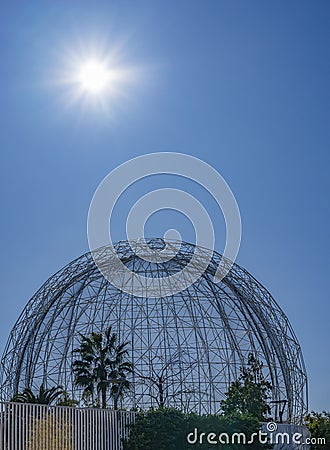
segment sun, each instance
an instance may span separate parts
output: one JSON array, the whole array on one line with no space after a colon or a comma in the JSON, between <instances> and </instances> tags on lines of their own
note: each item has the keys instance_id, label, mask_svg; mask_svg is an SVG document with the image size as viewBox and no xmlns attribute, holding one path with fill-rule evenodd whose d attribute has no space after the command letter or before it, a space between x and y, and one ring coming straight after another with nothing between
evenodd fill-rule
<instances>
[{"instance_id":1,"label":"sun","mask_svg":"<svg viewBox=\"0 0 330 450\"><path fill-rule=\"evenodd\" d=\"M111 47L102 41L88 44L81 42L71 46L63 46L58 52L58 68L51 69L53 73L48 76L47 84L58 87L60 95L57 97L66 108L79 107L82 114L92 111L97 114L101 113L107 118L113 118L116 110L121 109L124 104L132 104L135 94L132 89L145 82L145 69L141 65L126 65L123 50L123 45Z\"/></svg>"},{"instance_id":2,"label":"sun","mask_svg":"<svg viewBox=\"0 0 330 450\"><path fill-rule=\"evenodd\" d=\"M103 63L99 61L95 60L89 60L82 64L78 72L77 80L82 90L87 93L95 94L99 94L105 91L109 88L111 79L111 73L107 66Z\"/></svg>"}]
</instances>

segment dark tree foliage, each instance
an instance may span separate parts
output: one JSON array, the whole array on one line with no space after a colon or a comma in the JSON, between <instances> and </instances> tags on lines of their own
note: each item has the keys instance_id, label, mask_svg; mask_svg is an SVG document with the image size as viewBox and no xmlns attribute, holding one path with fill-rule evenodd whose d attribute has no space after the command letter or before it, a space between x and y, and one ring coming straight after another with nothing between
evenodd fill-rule
<instances>
[{"instance_id":1,"label":"dark tree foliage","mask_svg":"<svg viewBox=\"0 0 330 450\"><path fill-rule=\"evenodd\" d=\"M312 439L315 439L315 444L312 440L311 450L320 450L318 449L326 450L330 450L330 412L323 411L322 413L313 411L305 417L305 424L308 428L310 432ZM325 439L325 444L321 443L320 439Z\"/></svg>"},{"instance_id":2,"label":"dark tree foliage","mask_svg":"<svg viewBox=\"0 0 330 450\"><path fill-rule=\"evenodd\" d=\"M130 383L126 378L128 373L133 371L132 364L127 360L128 354L127 348L128 343L118 343L118 338L116 334L112 333L111 326L103 333L93 332L88 336L80 335L81 338L80 347L74 350L74 354L79 356L73 363L73 370L75 377L75 384L83 388L83 400L91 400L93 406L100 407L99 397L101 396L101 404L102 408L107 408L107 394L110 390L110 396L114 401L114 409L117 409L118 404L118 400L130 387Z\"/></svg>"},{"instance_id":3,"label":"dark tree foliage","mask_svg":"<svg viewBox=\"0 0 330 450\"><path fill-rule=\"evenodd\" d=\"M130 436L128 440L123 443L123 450L179 450L184 448L184 431L186 427L185 420L185 416L179 411L172 409L159 408L161 409L140 413L137 418L137 419L130 429Z\"/></svg>"},{"instance_id":4,"label":"dark tree foliage","mask_svg":"<svg viewBox=\"0 0 330 450\"><path fill-rule=\"evenodd\" d=\"M79 402L76 400L72 399L66 391L64 391L61 396L60 396L56 402L57 407L58 406L75 407L77 406Z\"/></svg>"},{"instance_id":5,"label":"dark tree foliage","mask_svg":"<svg viewBox=\"0 0 330 450\"><path fill-rule=\"evenodd\" d=\"M261 422L266 420L270 410L268 402L271 385L263 378L262 364L250 353L247 365L241 369L241 375L229 388L225 399L221 402L222 414L216 415L185 414L177 410L162 408L141 413L135 423L131 426L129 438L123 444L123 450L181 450L194 449L198 450L215 449L242 450L249 449L258 450L269 448L266 444L260 443L256 436L254 443L231 443L220 442L219 435L224 434L231 438L234 433L243 433L248 441L254 433L259 433ZM212 440L217 440L217 444L209 443L207 437L214 432ZM188 434L192 441L197 441L193 444L188 442Z\"/></svg>"},{"instance_id":6,"label":"dark tree foliage","mask_svg":"<svg viewBox=\"0 0 330 450\"><path fill-rule=\"evenodd\" d=\"M133 425L131 425L129 438L123 442L123 450L187 450L191 449L202 450L216 449L231 450L260 450L266 448L258 443L248 444L240 444L236 443L222 444L219 442L215 444L208 443L207 437L211 432L216 435L212 438L218 440L219 434L224 433L231 438L233 433L243 433L248 437L254 433L258 433L261 425L257 419L250 417L232 418L214 415L208 415L186 414L174 409L159 408L159 409L141 413ZM187 436L190 435L190 444L188 441Z\"/></svg>"},{"instance_id":7,"label":"dark tree foliage","mask_svg":"<svg viewBox=\"0 0 330 450\"><path fill-rule=\"evenodd\" d=\"M241 369L241 375L238 380L237 380L231 384L226 394L226 398L221 403L221 408L225 416L232 417L250 416L259 420L260 422L270 420L270 408L268 403L270 396L270 392L272 387L270 383L264 379L262 372L262 364L255 358L253 354L250 354L247 365Z\"/></svg>"},{"instance_id":8,"label":"dark tree foliage","mask_svg":"<svg viewBox=\"0 0 330 450\"><path fill-rule=\"evenodd\" d=\"M15 394L11 400L12 402L23 403L38 404L51 405L62 396L65 392L61 386L51 387L53 388L46 389L43 384L39 387L39 392L36 394L29 388L24 389L22 393Z\"/></svg>"}]
</instances>

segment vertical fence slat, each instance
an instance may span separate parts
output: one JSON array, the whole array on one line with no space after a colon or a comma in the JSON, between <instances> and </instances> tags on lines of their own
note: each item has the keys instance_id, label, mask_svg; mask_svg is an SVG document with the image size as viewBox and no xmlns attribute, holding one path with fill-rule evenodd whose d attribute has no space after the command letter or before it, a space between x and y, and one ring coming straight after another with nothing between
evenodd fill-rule
<instances>
[{"instance_id":1,"label":"vertical fence slat","mask_svg":"<svg viewBox=\"0 0 330 450\"><path fill-rule=\"evenodd\" d=\"M122 450L122 438L126 438L128 434L128 425L134 422L137 413L128 411L120 411L86 408L78 408L4 402L0 402L0 450Z\"/></svg>"}]
</instances>

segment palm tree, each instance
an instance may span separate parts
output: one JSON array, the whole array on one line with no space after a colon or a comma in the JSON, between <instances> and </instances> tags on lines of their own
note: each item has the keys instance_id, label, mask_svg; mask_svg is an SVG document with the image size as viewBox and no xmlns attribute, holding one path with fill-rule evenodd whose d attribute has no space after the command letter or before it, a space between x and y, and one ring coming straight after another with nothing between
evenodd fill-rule
<instances>
[{"instance_id":1,"label":"palm tree","mask_svg":"<svg viewBox=\"0 0 330 450\"><path fill-rule=\"evenodd\" d=\"M22 410L16 406L9 403L6 408L6 425L5 432L19 443L19 447L27 450L37 448L45 448L43 441L46 435L48 439L54 439L54 434L61 437L61 442L66 442L67 438L62 438L63 431L68 425L64 423L60 425L57 422L56 416L52 415L47 407L41 408L37 407L25 413L25 408ZM42 383L37 393L34 393L31 388L26 388L20 393L16 393L9 402L34 404L37 405L51 405L55 402L57 405L61 397L66 394L61 386L56 386L46 389ZM25 441L26 437L25 433L28 433L30 443ZM70 447L65 446L60 448L66 449ZM25 432L21 430L30 430Z\"/></svg>"},{"instance_id":2,"label":"palm tree","mask_svg":"<svg viewBox=\"0 0 330 450\"><path fill-rule=\"evenodd\" d=\"M46 389L43 384L39 387L39 391L36 395L30 388L25 388L22 393L16 393L13 397L11 401L19 403L26 403L39 404L50 405L57 399L65 393L65 392L61 386L56 386L49 389Z\"/></svg>"},{"instance_id":3,"label":"palm tree","mask_svg":"<svg viewBox=\"0 0 330 450\"><path fill-rule=\"evenodd\" d=\"M110 390L110 395L114 400L114 409L117 409L119 397L124 395L124 392L130 388L130 383L126 378L127 374L133 371L132 365L127 359L128 352L127 348L128 343L118 344L118 338L116 333L112 333L111 326L104 332L93 332L88 336L80 335L81 338L80 347L72 351L80 357L73 362L73 372L75 376L75 384L83 388L83 398L87 399L91 397L95 406L95 392L97 395L97 405L99 405L99 397L101 394L101 404L104 409L107 407L107 391Z\"/></svg>"}]
</instances>

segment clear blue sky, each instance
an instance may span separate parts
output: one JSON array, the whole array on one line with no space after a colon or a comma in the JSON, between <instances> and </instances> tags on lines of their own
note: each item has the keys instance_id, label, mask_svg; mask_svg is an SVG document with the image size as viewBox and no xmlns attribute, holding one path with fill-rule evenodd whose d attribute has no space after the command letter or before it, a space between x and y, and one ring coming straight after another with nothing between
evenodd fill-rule
<instances>
[{"instance_id":1,"label":"clear blue sky","mask_svg":"<svg viewBox=\"0 0 330 450\"><path fill-rule=\"evenodd\" d=\"M200 157L218 169L230 185L239 203L243 224L243 238L238 262L268 288L288 316L301 343L310 380L310 408L330 410L329 372L329 234L330 52L330 5L328 1L195 1L125 1L71 2L59 1L1 2L0 50L1 54L0 85L2 236L1 270L2 304L0 319L0 350L4 347L9 331L29 298L48 277L71 260L87 251L86 222L89 203L98 184L109 171L129 158L154 151L179 151ZM121 86L121 93L109 101L107 113L100 105L84 105L80 100L70 104L72 92L58 81L71 63L67 58L91 47L115 51L118 64L135 69L136 81ZM162 218L149 223L148 235L163 235L165 225L171 225L171 217L163 214ZM124 227L115 225L115 237L125 238ZM183 238L190 239L190 231L183 226ZM220 236L217 249L222 250Z\"/></svg>"}]
</instances>

